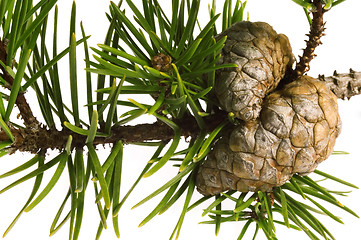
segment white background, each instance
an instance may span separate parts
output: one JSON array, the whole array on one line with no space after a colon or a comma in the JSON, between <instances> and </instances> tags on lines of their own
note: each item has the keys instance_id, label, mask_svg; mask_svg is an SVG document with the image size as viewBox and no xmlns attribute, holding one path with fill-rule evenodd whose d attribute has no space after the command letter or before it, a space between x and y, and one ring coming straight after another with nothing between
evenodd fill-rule
<instances>
[{"instance_id":1,"label":"white background","mask_svg":"<svg viewBox=\"0 0 361 240\"><path fill-rule=\"evenodd\" d=\"M348 0L325 15L327 23L326 36L322 38L323 45L318 48L316 52L318 56L311 64L309 75L316 76L320 74L330 75L335 69L339 72L347 72L350 67L361 72L360 58L361 54L360 14L361 2L356 0ZM120 211L120 226L122 239L168 239L178 219L182 206L178 204L162 215L157 217L141 228L137 227L140 222L156 205L160 197L134 210L129 210L134 204L160 186L166 179L170 179L175 173L174 169L168 168L143 181ZM350 155L332 156L320 165L319 169L361 186L360 170L361 144L361 97L357 96L348 101L339 101L339 109L343 124L342 134L337 141L335 150L349 151ZM265 21L272 25L277 32L286 34L289 38L295 55L300 55L309 28L302 9L290 0L248 0L247 7L251 21ZM63 176L50 194L35 208L29 213L24 214L15 227L5 239L11 240L28 239L48 239L49 230L52 220L68 189L68 177L65 170ZM104 12L108 11L109 1L83 0L77 0L77 21L82 20L87 34L93 35L89 41L90 45L95 47L97 43L103 42L108 25ZM243 223L227 224L222 225L218 238L214 234L214 226L196 224L209 219L201 216L201 207L187 214L179 239L206 239L210 240L217 239L225 240L236 239L241 230ZM14 188L0 195L0 232L4 232L8 225L26 201L34 182L30 181ZM121 197L127 191L140 172L144 165L149 159L154 149L137 148L132 146L125 146L125 150ZM323 221L338 240L348 239L353 240L359 239L359 229L361 225L361 221L346 213L336 209L334 214L342 217L344 225L328 220ZM94 200L94 194L91 184L87 192L86 207L80 240L94 239L99 220ZM65 47L68 41L69 12L72 0L61 0L59 4L59 15L60 19L59 36L63 42L59 44L59 52ZM18 153L14 156L1 158L1 173L5 172L29 159L29 155L22 153ZM349 197L339 199L342 203L361 215L360 201L361 197L361 190L354 190ZM279 226L277 230L278 239L309 239L305 234ZM208 19L207 4L212 1L202 0L200 23L205 23ZM52 239L63 240L68 238L68 226L64 226ZM116 239L112 227L111 221L108 222L109 229L103 232L102 239ZM82 62L83 56L79 55L79 82L85 82ZM0 185L1 189L21 176L16 176L8 179L0 179ZM66 89L68 84L68 74L66 69L61 76L62 88ZM338 189L351 189L335 184L329 186ZM28 98L30 103L34 104L33 96L29 91ZM51 178L51 173L46 173L44 183ZM222 8L223 1L218 1L218 11ZM265 239L261 231L257 239ZM60 63L67 65L67 58ZM141 4L141 0L135 0L135 4ZM170 6L171 1L162 1ZM201 196L196 192L196 200ZM77 30L78 39L81 31ZM81 93L85 88L79 87ZM78 49L82 52L82 45ZM103 159L107 156L105 151ZM247 240L252 238L248 235ZM203 208L208 205L204 203Z\"/></svg>"}]
</instances>

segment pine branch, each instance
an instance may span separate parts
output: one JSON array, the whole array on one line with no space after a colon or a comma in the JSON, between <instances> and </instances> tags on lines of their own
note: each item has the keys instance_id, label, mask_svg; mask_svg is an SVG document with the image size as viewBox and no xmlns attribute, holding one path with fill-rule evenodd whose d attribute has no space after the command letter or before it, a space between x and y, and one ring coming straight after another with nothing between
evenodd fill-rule
<instances>
[{"instance_id":1,"label":"pine branch","mask_svg":"<svg viewBox=\"0 0 361 240\"><path fill-rule=\"evenodd\" d=\"M86 136L75 133L66 129L59 131L55 129L46 129L45 127L41 127L35 131L29 131L21 129L11 129L16 141L7 149L11 153L18 151L36 153L42 149L55 149L62 150L68 140L69 135L73 135L72 147L84 147ZM157 140L160 141L168 141L174 138L174 131L167 125L161 122L155 122L151 124L140 124L132 126L128 125L122 126L116 126L112 128L110 137L96 137L93 142L94 145L101 145L114 143L120 140L127 144L131 144ZM195 120L191 115L175 122L180 127L182 137L197 137L200 131ZM215 114L204 119L207 127L207 132L211 132L227 117L227 113L220 111ZM5 132L1 130L0 135L0 142L8 140L8 138Z\"/></svg>"},{"instance_id":2,"label":"pine branch","mask_svg":"<svg viewBox=\"0 0 361 240\"><path fill-rule=\"evenodd\" d=\"M77 240L83 215L85 190L92 174L98 209L101 220L96 238L100 236L107 217L111 212L115 232L119 238L119 225L117 217L120 208L141 179L152 175L169 161L178 161L174 166L180 168L176 176L138 203L136 207L167 190L167 194L141 225L168 209L186 193L183 210L172 236L177 238L187 211L205 201L207 197L202 198L189 206L195 187L195 175L219 134L223 130L230 115L218 108L219 104L214 95L216 69L237 67L236 63L217 65L226 38L215 41L214 37L217 33L215 23L218 17L222 15L222 30L243 19L243 13L246 2L238 1L234 7L231 0L224 1L223 14L216 14L215 0L210 10L211 19L198 35L194 35L200 8L199 0L172 1L172 16L170 20L157 1L143 1L143 12L130 0L125 0L133 13L136 25L120 7L122 0L118 5L111 3L110 12L107 16L111 23L104 44L99 45L101 50L93 48L96 63L89 59L85 33L82 27L83 40L76 41L75 34L76 6L74 1L71 9L70 46L58 55L56 45L57 7L55 11L53 59L50 59L45 42L48 14L57 0L43 1L30 9L31 1L15 1L14 13L1 17L3 24L12 21L11 32L2 39L9 39L10 48L0 38L1 84L12 92L4 120L0 117L0 141L2 145L0 155L19 151L37 153L35 157L18 167L0 176L6 177L24 170L38 163L38 168L1 190L0 193L36 176L33 192L21 212L30 210L46 196L57 182L67 164L69 172L70 188L52 224L51 235L68 220L70 220L70 239ZM238 199L231 195L237 191L230 191L218 196L202 214L209 213L217 233L222 222L243 220L247 221L241 233L242 237L251 222L256 222L256 236L258 229L263 230L269 240L276 238L274 223L280 223L306 232L312 239L316 239L313 230L326 238L331 235L310 211L323 212L340 223L340 219L316 202L317 210L292 198L290 191L314 203L316 197L344 209L357 217L355 213L341 204L332 196L333 192L323 187L308 177L295 176L291 183L274 189L274 193L255 192L251 197L246 197L247 193L240 193ZM323 15L324 11L344 0L292 0L313 12L312 24L306 48L295 70L290 69L281 85L308 71L310 61L315 57L314 50L319 45L324 29ZM123 143L158 146L156 151L126 195L119 201L120 182L122 174ZM350 71L346 74L335 74L329 77L318 76L340 99L349 98L361 92L361 72ZM79 113L76 61L76 46L84 41L87 76L87 104L90 124L81 121ZM72 109L68 113L74 117L74 125L70 124L64 111L67 107L63 105L57 61L69 52ZM29 86L33 86L37 96L45 124L38 122L25 98L24 93ZM52 178L36 199L32 200L40 186L43 173L57 164L57 168ZM15 102L26 127L14 126L8 121ZM120 94L149 95L153 97L154 102L139 103L136 99L120 100ZM123 125L147 113L157 118L156 122L149 124ZM103 164L94 147L109 144L112 149ZM98 74L96 102L92 100L90 72ZM236 201L235 210L224 210L220 204L225 199ZM70 212L58 226L58 221L68 200L72 202ZM45 153L51 149L59 150L59 155L45 163ZM272 212L281 212L285 223L273 219ZM57 116L63 125L61 130L56 129L53 116ZM131 107L129 111L118 115L117 106ZM14 60L18 48L29 54ZM181 135L189 146L179 151ZM355 187L332 176L318 172L322 176ZM16 60L19 64L14 79L11 70ZM84 161L84 146L88 151L88 163ZM39 88L36 81L41 76L43 91ZM41 7L34 22L30 16ZM122 46L130 47L132 55L125 51ZM7 229L6 234L17 220L19 214ZM24 86L20 84L24 78L28 80ZM27 65L29 75L23 75ZM21 36L18 44L15 40L17 36ZM104 80L109 77L109 86ZM103 209L101 197L106 205ZM33 45L28 47L25 43L29 42ZM4 113L4 103L0 110ZM35 34L29 37L35 28ZM27 11L27 15L19 16Z\"/></svg>"},{"instance_id":3,"label":"pine branch","mask_svg":"<svg viewBox=\"0 0 361 240\"><path fill-rule=\"evenodd\" d=\"M15 141L9 149L11 153L18 151L35 153L42 149L57 149L62 150L67 142L69 135L73 135L73 147L84 147L86 136L80 135L65 129L59 131L55 129L47 129L44 127L39 127L36 131L26 128L25 130L21 129L12 129L12 133L15 137ZM162 122L158 121L150 124L140 124L132 126L128 125L120 126L114 126L111 130L111 135L108 137L96 137L94 141L94 145L101 145L114 143L120 140L127 144L131 144L152 141L170 141L174 136L174 132L169 126ZM321 81L325 81L329 89L340 99L349 99L353 96L361 94L361 72L355 72L351 68L349 73L341 73L339 74L335 72L333 76L325 77L323 74L318 77ZM193 116L184 116L186 117L173 121L181 128L181 135L185 137L197 137L200 132L200 130ZM227 113L223 111L219 111L214 114L204 118L207 133L212 131L227 117ZM8 136L2 130L0 133L0 142L8 140ZM22 108L27 110L27 107Z\"/></svg>"}]
</instances>

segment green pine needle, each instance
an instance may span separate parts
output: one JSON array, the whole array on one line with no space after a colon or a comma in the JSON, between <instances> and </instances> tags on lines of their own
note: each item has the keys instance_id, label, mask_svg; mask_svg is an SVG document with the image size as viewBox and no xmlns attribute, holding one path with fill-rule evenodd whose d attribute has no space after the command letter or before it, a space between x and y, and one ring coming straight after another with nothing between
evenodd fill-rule
<instances>
[{"instance_id":1,"label":"green pine needle","mask_svg":"<svg viewBox=\"0 0 361 240\"><path fill-rule=\"evenodd\" d=\"M21 87L21 81L24 75L25 70L26 66L31 54L32 50L33 49L27 49L22 51L20 58L20 63L17 69L17 71L15 75L14 81L12 85L12 89L10 94L6 111L4 118L5 122L9 121L10 115L11 114L16 101L16 99Z\"/></svg>"},{"instance_id":2,"label":"green pine needle","mask_svg":"<svg viewBox=\"0 0 361 240\"><path fill-rule=\"evenodd\" d=\"M181 135L180 129L176 124L165 117L159 115L155 113L153 115L166 124L174 130L174 136L171 144L169 148L165 154L148 172L143 175L144 178L148 177L152 175L156 172L163 166L167 163L167 162L173 155L179 143Z\"/></svg>"},{"instance_id":3,"label":"green pine needle","mask_svg":"<svg viewBox=\"0 0 361 240\"><path fill-rule=\"evenodd\" d=\"M32 191L27 201L24 206L16 216L5 231L3 235L3 238L7 235L14 226L17 221L28 206L29 205L39 189L43 178L43 174L40 174L36 176L36 177ZM45 157L43 156L37 155L31 160L35 159L38 163L38 167L41 167L44 163ZM29 163L31 161L30 159Z\"/></svg>"},{"instance_id":4,"label":"green pine needle","mask_svg":"<svg viewBox=\"0 0 361 240\"><path fill-rule=\"evenodd\" d=\"M61 154L54 158L50 161L34 170L23 177L17 180L1 190L0 189L0 194L19 184L32 178L37 176L37 175L41 174L52 167L59 162L62 158L64 154L63 152L62 154Z\"/></svg>"},{"instance_id":5,"label":"green pine needle","mask_svg":"<svg viewBox=\"0 0 361 240\"><path fill-rule=\"evenodd\" d=\"M4 121L2 117L0 115L0 127L6 134L9 138L12 143L15 140L13 135L11 131L7 125Z\"/></svg>"},{"instance_id":6,"label":"green pine needle","mask_svg":"<svg viewBox=\"0 0 361 240\"><path fill-rule=\"evenodd\" d=\"M95 109L92 114L91 122L90 127L88 131L87 137L85 143L87 144L91 144L93 142L97 132L98 120L98 113Z\"/></svg>"},{"instance_id":7,"label":"green pine needle","mask_svg":"<svg viewBox=\"0 0 361 240\"><path fill-rule=\"evenodd\" d=\"M87 147L89 151L89 156L91 160L95 171L97 175L102 192L103 200L104 198L105 205L107 209L110 209L111 201L110 199L108 187L106 182L103 170L102 170L100 162L96 152L94 148L91 144L87 144Z\"/></svg>"},{"instance_id":8,"label":"green pine needle","mask_svg":"<svg viewBox=\"0 0 361 240\"><path fill-rule=\"evenodd\" d=\"M59 164L53 176L47 185L34 201L28 206L26 207L24 211L27 212L33 209L37 204L41 202L52 189L55 185L59 179L65 167L67 160L67 156L68 156L66 152L63 152L63 153L59 155L60 161L59 159Z\"/></svg>"}]
</instances>

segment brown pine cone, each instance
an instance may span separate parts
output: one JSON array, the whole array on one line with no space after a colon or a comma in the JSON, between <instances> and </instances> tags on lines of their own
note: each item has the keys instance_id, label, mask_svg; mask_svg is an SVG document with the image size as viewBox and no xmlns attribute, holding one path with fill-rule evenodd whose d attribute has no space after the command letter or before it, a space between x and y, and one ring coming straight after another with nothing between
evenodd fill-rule
<instances>
[{"instance_id":1,"label":"brown pine cone","mask_svg":"<svg viewBox=\"0 0 361 240\"><path fill-rule=\"evenodd\" d=\"M331 154L337 137L341 130L341 121L338 113L337 98L322 82L308 76L304 76L286 85L283 89L270 94L264 100L260 117L255 121L241 124L237 126L215 143L214 147L200 167L196 179L197 190L204 195L214 195L227 190L237 190L242 192L255 191L272 191L273 187L282 185L295 174L305 175L310 173Z\"/></svg>"},{"instance_id":2,"label":"brown pine cone","mask_svg":"<svg viewBox=\"0 0 361 240\"><path fill-rule=\"evenodd\" d=\"M284 77L287 66L291 66L294 58L292 54L292 50L289 42L287 36L281 34L277 34L269 24L262 22L254 22L242 21L234 24L224 32L217 36L218 39L226 35L227 39L221 53L221 58L219 64L235 63L239 66L236 68L225 68L217 71L215 91L222 108L228 112L233 112L237 118L247 121L256 119L259 115L263 98L278 85L279 81Z\"/></svg>"}]
</instances>

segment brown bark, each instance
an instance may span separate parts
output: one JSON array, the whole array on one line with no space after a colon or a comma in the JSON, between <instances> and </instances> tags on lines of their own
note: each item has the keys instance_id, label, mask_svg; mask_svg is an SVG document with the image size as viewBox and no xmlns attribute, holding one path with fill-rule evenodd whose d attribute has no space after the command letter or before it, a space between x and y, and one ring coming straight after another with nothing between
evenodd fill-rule
<instances>
[{"instance_id":1,"label":"brown bark","mask_svg":"<svg viewBox=\"0 0 361 240\"><path fill-rule=\"evenodd\" d=\"M353 96L357 95L361 93L361 72L356 72L351 69L349 73L343 73L339 74L335 71L333 75L334 76L330 76L326 77L324 75L320 75L318 78L322 81L324 81L329 89L338 97L336 98L345 99L349 99Z\"/></svg>"},{"instance_id":2,"label":"brown bark","mask_svg":"<svg viewBox=\"0 0 361 240\"><path fill-rule=\"evenodd\" d=\"M67 129L64 129L60 131L55 129L46 129L45 127L41 127L36 130L30 131L26 129L12 129L12 132L15 138L15 141L8 150L12 153L19 151L35 153L42 149L63 149L68 139L68 135L72 135L73 139L72 144L73 147L83 147L85 144L86 136L80 135ZM126 144L153 141L168 141L174 138L174 132L169 126L161 122L156 122L151 124L140 124L132 126L113 126L110 137L96 137L93 143L95 145L111 144L121 140ZM192 116L189 116L174 122L181 128L181 135L185 137L194 137L198 135L200 131L196 122ZM214 130L227 116L226 112L220 111L215 114L207 118L203 118L207 127L207 132ZM2 131L0 131L0 142L8 140L7 135Z\"/></svg>"}]
</instances>

